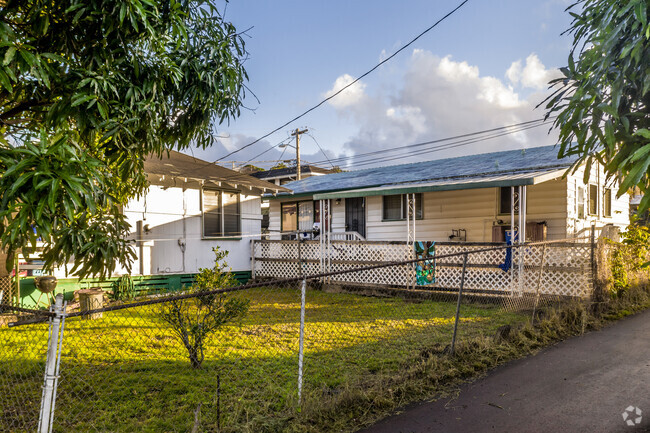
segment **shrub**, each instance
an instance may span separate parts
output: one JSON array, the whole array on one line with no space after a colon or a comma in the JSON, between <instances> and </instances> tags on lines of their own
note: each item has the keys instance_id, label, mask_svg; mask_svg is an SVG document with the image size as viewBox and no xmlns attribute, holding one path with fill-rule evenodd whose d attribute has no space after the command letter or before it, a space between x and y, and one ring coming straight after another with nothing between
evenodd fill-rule
<instances>
[{"instance_id":1,"label":"shrub","mask_svg":"<svg viewBox=\"0 0 650 433\"><path fill-rule=\"evenodd\" d=\"M194 283L188 292L198 294L193 298L171 300L162 304L159 314L162 319L171 326L174 334L181 342L188 351L188 357L193 368L200 368L204 358L204 346L213 333L225 324L242 317L247 313L249 306L249 300L233 298L229 298L223 293L214 293L215 290L224 289L236 285L237 283L225 261L228 253L216 247L212 249L215 254L215 264L213 268L201 269L197 275Z\"/></svg>"}]
</instances>

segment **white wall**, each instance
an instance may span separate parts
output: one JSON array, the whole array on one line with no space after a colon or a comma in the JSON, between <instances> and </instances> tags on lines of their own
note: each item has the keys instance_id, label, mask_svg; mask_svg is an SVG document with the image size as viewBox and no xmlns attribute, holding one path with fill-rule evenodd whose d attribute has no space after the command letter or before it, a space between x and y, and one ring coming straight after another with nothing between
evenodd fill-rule
<instances>
[{"instance_id":1,"label":"white wall","mask_svg":"<svg viewBox=\"0 0 650 433\"><path fill-rule=\"evenodd\" d=\"M197 189L170 188L164 189L158 186L151 186L145 196L139 199L131 200L125 208L124 213L132 227L131 239L136 239L137 222L142 221L149 229L148 233L143 233L144 245L144 274L187 273L196 273L201 268L211 267L215 264L212 247L217 246L230 252L226 261L234 271L246 271L251 269L250 252L250 239L259 239L261 228L261 204L259 196L241 194L241 224L242 234L241 238L209 239L202 239L201 191ZM132 266L131 274L139 274L139 256ZM184 254L179 244L179 240L184 241L186 245Z\"/></svg>"},{"instance_id":2,"label":"white wall","mask_svg":"<svg viewBox=\"0 0 650 433\"><path fill-rule=\"evenodd\" d=\"M576 172L567 176L567 212L568 216L567 223L567 232L571 236L581 236L589 233L591 225L595 223L597 228L607 224L612 224L623 229L629 224L629 196L627 193L618 198L616 196L619 186L619 182L615 179L606 179L603 167L600 165L591 168L589 179L587 184L584 183L584 176L585 170L584 166L579 168ZM584 218L579 219L577 213L577 190L580 185L587 190L585 197L588 205L588 184L595 184L598 186L598 209L597 214L593 215L586 213ZM605 187L612 189L612 213L611 217L604 216L604 209L603 196Z\"/></svg>"}]
</instances>

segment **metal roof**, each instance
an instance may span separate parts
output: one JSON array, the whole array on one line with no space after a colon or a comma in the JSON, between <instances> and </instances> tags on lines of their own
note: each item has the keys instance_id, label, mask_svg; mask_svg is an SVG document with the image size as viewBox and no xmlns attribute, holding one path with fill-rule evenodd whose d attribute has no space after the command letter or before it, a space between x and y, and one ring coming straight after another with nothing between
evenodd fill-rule
<instances>
[{"instance_id":1,"label":"metal roof","mask_svg":"<svg viewBox=\"0 0 650 433\"><path fill-rule=\"evenodd\" d=\"M471 155L459 157L351 171L312 177L285 184L297 196L313 195L320 197L327 193L337 193L327 197L345 197L344 192L357 196L368 195L378 195L380 191L386 190L393 194L402 193L402 188L411 192L419 192L439 190L448 190L533 184L559 177L577 158L565 158L558 160L555 145L524 149ZM282 192L277 198L292 196ZM374 189L364 194L361 190Z\"/></svg>"},{"instance_id":2,"label":"metal roof","mask_svg":"<svg viewBox=\"0 0 650 433\"><path fill-rule=\"evenodd\" d=\"M268 179L280 177L285 177L294 176L298 173L295 166L293 167L288 167L276 169L272 169L263 171L259 171L250 173L250 175L259 179ZM334 173L335 171L331 169L327 169L307 164L303 165L301 163L301 173L304 174L325 174Z\"/></svg>"},{"instance_id":3,"label":"metal roof","mask_svg":"<svg viewBox=\"0 0 650 433\"><path fill-rule=\"evenodd\" d=\"M409 183L350 190L326 193L314 194L314 200L384 195L456 190L523 185L533 185L561 177L567 169L547 169L528 172L521 172L509 174L500 174L472 177L445 179L434 181Z\"/></svg>"},{"instance_id":4,"label":"metal roof","mask_svg":"<svg viewBox=\"0 0 650 433\"><path fill-rule=\"evenodd\" d=\"M236 171L175 151L170 151L168 159L164 154L162 158L154 155L149 156L144 163L144 168L151 183L164 186L173 186L185 184L199 185L207 182L219 186L225 185L235 189L241 189L242 186L251 189L261 190L260 194L265 191L282 192L290 192L287 188L270 183Z\"/></svg>"}]
</instances>

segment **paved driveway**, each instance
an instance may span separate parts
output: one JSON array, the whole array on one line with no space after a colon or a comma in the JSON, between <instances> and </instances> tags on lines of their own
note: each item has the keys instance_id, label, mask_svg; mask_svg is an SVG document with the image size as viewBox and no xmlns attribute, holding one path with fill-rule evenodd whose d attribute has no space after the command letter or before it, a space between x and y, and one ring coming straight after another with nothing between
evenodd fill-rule
<instances>
[{"instance_id":1,"label":"paved driveway","mask_svg":"<svg viewBox=\"0 0 650 433\"><path fill-rule=\"evenodd\" d=\"M413 406L362 431L367 433L480 432L650 432L650 309L622 320L602 330L575 337L548 348L535 355L499 367L478 381L462 386L459 397ZM621 415L630 405L643 410L640 424L628 426ZM633 423L639 419L635 409L628 419Z\"/></svg>"}]
</instances>

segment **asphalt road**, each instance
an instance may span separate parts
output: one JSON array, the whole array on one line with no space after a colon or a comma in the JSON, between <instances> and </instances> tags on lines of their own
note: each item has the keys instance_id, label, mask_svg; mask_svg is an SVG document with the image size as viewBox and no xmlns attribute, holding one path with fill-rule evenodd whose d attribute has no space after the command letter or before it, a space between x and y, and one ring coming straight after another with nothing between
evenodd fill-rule
<instances>
[{"instance_id":1,"label":"asphalt road","mask_svg":"<svg viewBox=\"0 0 650 433\"><path fill-rule=\"evenodd\" d=\"M642 313L624 319L602 330L575 337L545 349L536 355L509 363L494 370L482 379L462 386L459 395L452 399L442 399L405 408L401 413L385 419L359 433L493 432L650 432L650 309ZM622 415L629 406L638 407L642 412L640 423L628 426ZM627 417L633 423L639 418L636 414Z\"/></svg>"}]
</instances>

